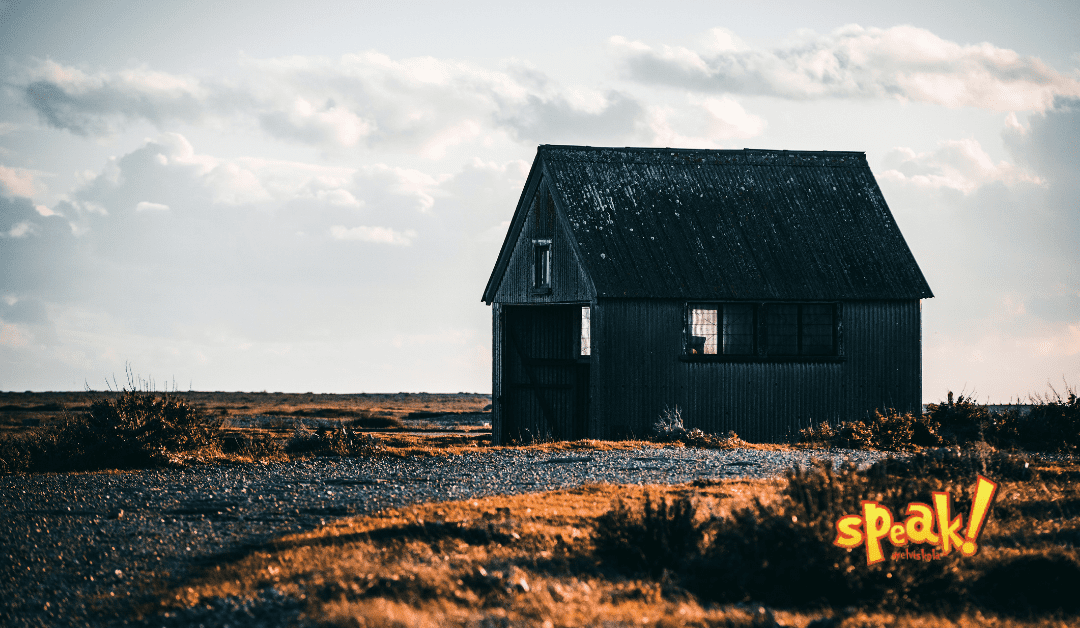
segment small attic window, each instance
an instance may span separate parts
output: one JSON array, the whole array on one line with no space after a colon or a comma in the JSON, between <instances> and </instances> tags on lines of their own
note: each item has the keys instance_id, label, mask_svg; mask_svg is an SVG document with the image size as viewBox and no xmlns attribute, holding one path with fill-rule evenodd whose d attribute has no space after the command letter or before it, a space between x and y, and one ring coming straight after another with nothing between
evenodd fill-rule
<instances>
[{"instance_id":1,"label":"small attic window","mask_svg":"<svg viewBox=\"0 0 1080 628\"><path fill-rule=\"evenodd\" d=\"M548 239L533 240L533 289L541 291L550 291L551 287L551 249L552 241Z\"/></svg>"}]
</instances>

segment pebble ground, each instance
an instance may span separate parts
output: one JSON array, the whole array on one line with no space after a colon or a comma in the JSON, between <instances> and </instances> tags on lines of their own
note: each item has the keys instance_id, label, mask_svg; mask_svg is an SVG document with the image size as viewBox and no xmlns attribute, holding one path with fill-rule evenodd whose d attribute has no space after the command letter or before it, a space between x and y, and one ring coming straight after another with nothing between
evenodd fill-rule
<instances>
[{"instance_id":1,"label":"pebble ground","mask_svg":"<svg viewBox=\"0 0 1080 628\"><path fill-rule=\"evenodd\" d=\"M622 451L542 452L522 450L491 451L432 458L321 458L265 465L204 466L181 469L0 476L0 624L5 626L170 625L292 625L299 611L290 600L265 600L255 602L226 601L179 616L158 616L139 622L130 619L135 605L154 599L154 591L178 583L202 569L241 556L276 536L311 529L338 517L363 514L416 503L543 491L596 483L629 484L676 484L700 479L777 477L789 468L808 465L814 458L867 465L883 456L876 452L841 450L764 451L668 448Z\"/></svg>"}]
</instances>

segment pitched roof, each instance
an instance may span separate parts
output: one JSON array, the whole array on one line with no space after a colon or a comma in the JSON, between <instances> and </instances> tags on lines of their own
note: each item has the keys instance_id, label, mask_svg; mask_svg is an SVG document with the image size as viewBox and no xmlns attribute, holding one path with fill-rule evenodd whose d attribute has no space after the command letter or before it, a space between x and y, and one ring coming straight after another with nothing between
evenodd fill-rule
<instances>
[{"instance_id":1,"label":"pitched roof","mask_svg":"<svg viewBox=\"0 0 1080 628\"><path fill-rule=\"evenodd\" d=\"M862 152L613 148L541 145L513 222L523 221L528 199L539 175L546 180L557 210L572 234L572 244L600 297L646 297L699 299L913 299L933 296L885 201ZM491 302L512 248L505 243L483 299ZM511 244L519 229L512 223L506 242Z\"/></svg>"}]
</instances>

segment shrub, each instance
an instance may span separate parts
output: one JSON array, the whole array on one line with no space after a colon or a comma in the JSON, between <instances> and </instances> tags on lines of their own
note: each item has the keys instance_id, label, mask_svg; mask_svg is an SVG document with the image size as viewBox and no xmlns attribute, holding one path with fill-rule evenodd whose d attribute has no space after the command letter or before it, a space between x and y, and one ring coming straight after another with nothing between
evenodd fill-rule
<instances>
[{"instance_id":1,"label":"shrub","mask_svg":"<svg viewBox=\"0 0 1080 628\"><path fill-rule=\"evenodd\" d=\"M666 406L658 419L654 424L650 433L650 440L661 442L680 442L689 446L718 449L728 449L735 448L743 444L734 431L730 431L724 436L706 433L699 428L686 429L679 409L677 405L673 409Z\"/></svg>"},{"instance_id":2,"label":"shrub","mask_svg":"<svg viewBox=\"0 0 1080 628\"><path fill-rule=\"evenodd\" d=\"M666 406L652 428L651 435L654 440L667 441L676 441L683 437L687 431L685 428L678 405L673 408Z\"/></svg>"},{"instance_id":3,"label":"shrub","mask_svg":"<svg viewBox=\"0 0 1080 628\"><path fill-rule=\"evenodd\" d=\"M619 501L615 507L598 518L594 539L598 553L625 571L633 572L645 571L657 576L667 569L677 569L686 557L697 552L704 530L694 523L697 508L686 498L670 501L647 494L643 510L640 514L630 509L625 502Z\"/></svg>"},{"instance_id":4,"label":"shrub","mask_svg":"<svg viewBox=\"0 0 1080 628\"><path fill-rule=\"evenodd\" d=\"M302 427L296 429L284 448L286 452L292 454L332 455L341 456L364 456L376 454L382 447L381 441L376 437L343 427L330 430L323 428L312 430Z\"/></svg>"},{"instance_id":5,"label":"shrub","mask_svg":"<svg viewBox=\"0 0 1080 628\"><path fill-rule=\"evenodd\" d=\"M961 444L984 440L984 433L991 420L991 415L986 406L975 403L973 395L966 396L961 393L953 403L951 391L949 394L950 402L942 404L928 404L926 415L928 423L932 425L943 441L950 444Z\"/></svg>"},{"instance_id":6,"label":"shrub","mask_svg":"<svg viewBox=\"0 0 1080 628\"><path fill-rule=\"evenodd\" d=\"M1031 398L1033 405L1030 413L1025 417L1016 416L1012 418L1017 439L1022 446L1031 449L1054 449L1075 452L1080 448L1080 401L1074 388L1066 386L1066 396L1064 397L1051 388L1051 392L1046 395L1036 395ZM1010 429L1007 421L1003 421L1003 428Z\"/></svg>"},{"instance_id":7,"label":"shrub","mask_svg":"<svg viewBox=\"0 0 1080 628\"><path fill-rule=\"evenodd\" d=\"M1029 399L1032 407L1028 415L1022 415L1017 408L999 412L990 412L986 406L974 403L972 396L960 395L954 403L928 404L925 420L940 436L944 443L965 446L983 441L995 447L1075 452L1080 446L1080 405L1074 388L1066 386L1066 395L1062 396L1051 387L1050 393L1043 395L1032 395Z\"/></svg>"},{"instance_id":8,"label":"shrub","mask_svg":"<svg viewBox=\"0 0 1080 628\"><path fill-rule=\"evenodd\" d=\"M921 609L955 606L976 590L993 594L1010 586L1009 570L991 558L975 564L987 574L985 582L971 577L972 566L961 559L959 553L934 561L892 560L869 567L862 551L847 551L833 545L836 521L843 515L860 512L863 499L874 499L898 514L908 502L927 501L932 491L951 490L956 513L970 510L970 488L975 472L991 473L997 480L1032 479L1032 473L1019 457L1006 454L939 450L902 459L890 458L861 471L849 465L835 470L830 464L789 472L781 501L767 505L757 504L722 518L699 512L689 495L670 502L650 497L641 511L633 511L620 502L599 519L594 535L597 555L604 564L629 574L660 574L704 600L725 603L753 601L770 604L824 606L871 605L888 610ZM1053 573L1062 576L1056 591L1077 581L1076 560L1055 559ZM1050 595L1032 602L1032 606L1046 609Z\"/></svg>"},{"instance_id":9,"label":"shrub","mask_svg":"<svg viewBox=\"0 0 1080 628\"><path fill-rule=\"evenodd\" d=\"M284 456L284 449L279 441L270 434L261 434L234 433L221 437L221 449L225 453L247 457L255 461L279 458Z\"/></svg>"},{"instance_id":10,"label":"shrub","mask_svg":"<svg viewBox=\"0 0 1080 628\"><path fill-rule=\"evenodd\" d=\"M800 431L800 440L807 443L830 446L888 451L904 451L923 446L938 445L942 443L932 422L925 417L888 409L883 413L876 411L868 421L857 421L843 422L835 429L827 421Z\"/></svg>"},{"instance_id":11,"label":"shrub","mask_svg":"<svg viewBox=\"0 0 1080 628\"><path fill-rule=\"evenodd\" d=\"M0 451L5 471L47 471L88 470L108 468L133 468L170 464L170 456L200 449L216 442L218 423L208 419L202 411L174 395L142 391L132 386L93 401L87 411L73 417L65 417L53 426L2 441Z\"/></svg>"}]
</instances>

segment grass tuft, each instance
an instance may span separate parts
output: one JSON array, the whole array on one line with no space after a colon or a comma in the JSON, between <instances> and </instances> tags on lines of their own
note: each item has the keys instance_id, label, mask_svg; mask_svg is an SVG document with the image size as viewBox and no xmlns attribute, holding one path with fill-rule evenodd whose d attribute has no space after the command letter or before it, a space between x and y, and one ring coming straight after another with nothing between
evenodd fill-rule
<instances>
[{"instance_id":1,"label":"grass tuft","mask_svg":"<svg viewBox=\"0 0 1080 628\"><path fill-rule=\"evenodd\" d=\"M54 424L41 429L0 439L0 470L6 472L29 471L59 471L136 468L171 465L177 455L196 451L217 444L219 422L208 419L202 410L169 393L159 393L129 387L94 400L87 411L72 416L67 414Z\"/></svg>"}]
</instances>

